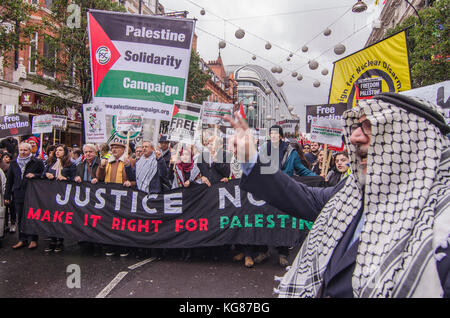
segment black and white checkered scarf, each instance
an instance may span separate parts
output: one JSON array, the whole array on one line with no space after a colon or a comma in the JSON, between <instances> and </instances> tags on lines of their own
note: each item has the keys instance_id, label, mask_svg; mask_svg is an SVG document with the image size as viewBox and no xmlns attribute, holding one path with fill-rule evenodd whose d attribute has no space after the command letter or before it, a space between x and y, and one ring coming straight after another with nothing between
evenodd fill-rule
<instances>
[{"instance_id":1,"label":"black and white checkered scarf","mask_svg":"<svg viewBox=\"0 0 450 318\"><path fill-rule=\"evenodd\" d=\"M355 268L352 278L353 297L441 297L443 293L436 265L435 252L441 243L450 237L450 152L447 138L432 124L422 118L379 100L367 100L344 114L347 145L351 156L352 172L344 187L329 200L320 213L292 265L276 290L280 297L316 297L323 282L323 275L334 250L364 201L365 219L360 237ZM364 113L372 125L372 134L368 156L365 192L357 183L358 166L356 162L356 147L349 143L350 128ZM437 106L421 101L429 107L443 113Z\"/></svg>"},{"instance_id":2,"label":"black and white checkered scarf","mask_svg":"<svg viewBox=\"0 0 450 318\"><path fill-rule=\"evenodd\" d=\"M156 174L157 172L157 161L154 151L149 157L141 156L139 160L136 163L136 184L138 189L147 193L150 191L149 187L150 183Z\"/></svg>"}]
</instances>

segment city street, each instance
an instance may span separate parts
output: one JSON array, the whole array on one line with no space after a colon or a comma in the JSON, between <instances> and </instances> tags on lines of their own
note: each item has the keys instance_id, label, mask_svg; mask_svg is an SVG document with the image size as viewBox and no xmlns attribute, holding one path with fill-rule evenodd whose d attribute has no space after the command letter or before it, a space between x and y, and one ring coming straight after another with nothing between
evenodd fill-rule
<instances>
[{"instance_id":1,"label":"city street","mask_svg":"<svg viewBox=\"0 0 450 318\"><path fill-rule=\"evenodd\" d=\"M153 257L136 258L134 252L125 258L117 256L109 257L102 255L94 256L87 250L83 249L75 242L65 242L65 252L57 254L43 252L47 242L40 237L38 249L32 250L24 248L16 251L10 247L16 243L16 234L9 234L3 241L0 251L0 297L7 298L92 298L96 297L113 298L268 298L275 297L272 290L279 283L273 280L274 275L281 276L286 271L277 264L278 257L274 249L268 260L249 269L244 267L242 262L236 263L232 262L233 251L224 251L217 261L209 258L203 259L197 251L189 261L179 260L174 253L161 260L157 260ZM66 272L71 264L79 265L81 288L69 288L72 271ZM295 257L295 253L291 251L290 261Z\"/></svg>"}]
</instances>

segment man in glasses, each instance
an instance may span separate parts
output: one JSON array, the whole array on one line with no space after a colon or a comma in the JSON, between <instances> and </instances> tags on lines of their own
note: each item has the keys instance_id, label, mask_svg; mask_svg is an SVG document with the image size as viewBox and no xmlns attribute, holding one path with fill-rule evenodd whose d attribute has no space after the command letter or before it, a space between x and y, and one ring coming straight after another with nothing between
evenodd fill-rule
<instances>
[{"instance_id":1,"label":"man in glasses","mask_svg":"<svg viewBox=\"0 0 450 318\"><path fill-rule=\"evenodd\" d=\"M450 217L449 204L450 154L448 140L438 127L427 120L392 104L374 99L360 102L359 106L347 111L343 116L345 123L345 139L350 156L352 174L334 187L324 188L311 188L296 182L279 171L269 175L259 161L253 139L245 122L228 119L237 133L228 142L243 165L242 188L285 213L315 222L291 267L282 280L277 290L280 297L450 297ZM423 103L423 107L434 113L442 111L435 105Z\"/></svg>"}]
</instances>

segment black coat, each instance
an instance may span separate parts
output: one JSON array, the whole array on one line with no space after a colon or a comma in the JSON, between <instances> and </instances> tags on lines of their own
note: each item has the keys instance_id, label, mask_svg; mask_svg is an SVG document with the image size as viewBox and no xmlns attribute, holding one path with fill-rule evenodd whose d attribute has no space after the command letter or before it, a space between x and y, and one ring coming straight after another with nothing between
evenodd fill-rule
<instances>
[{"instance_id":1,"label":"black coat","mask_svg":"<svg viewBox=\"0 0 450 318\"><path fill-rule=\"evenodd\" d=\"M76 174L76 165L73 163L72 162L70 166L64 166L62 170L61 171L61 175L68 179L67 180L67 181L71 181L75 178ZM46 177L46 173L50 173L54 176L56 175L56 171L53 169L52 168L53 164L50 164L44 168L44 172L42 173L42 177L44 178L48 178Z\"/></svg>"},{"instance_id":2,"label":"black coat","mask_svg":"<svg viewBox=\"0 0 450 318\"><path fill-rule=\"evenodd\" d=\"M75 176L79 176L82 180L83 181L87 181L85 180L84 179L84 175L87 163L86 160L77 165L76 168L76 172ZM92 179L96 178L97 172L98 166L99 168L100 158L96 157L92 165L92 172L93 174Z\"/></svg>"},{"instance_id":3,"label":"black coat","mask_svg":"<svg viewBox=\"0 0 450 318\"><path fill-rule=\"evenodd\" d=\"M44 165L43 161L33 156L32 156L30 160L25 167L24 174L22 179L22 174L19 165L17 164L17 160L12 161L9 168L7 176L7 181L5 191L5 200L11 201L11 197L13 194L15 202L22 203L24 202L26 185L28 178L24 177L29 173L35 174L35 177L40 177L44 169Z\"/></svg>"},{"instance_id":4,"label":"black coat","mask_svg":"<svg viewBox=\"0 0 450 318\"><path fill-rule=\"evenodd\" d=\"M219 182L223 178L229 178L231 170L230 169L231 155L226 152L218 152L218 158L222 158L222 163L218 162L213 162L210 166L209 161L209 153L204 151L201 155L202 160L197 163L197 165L200 171L200 175L207 177L211 184Z\"/></svg>"}]
</instances>

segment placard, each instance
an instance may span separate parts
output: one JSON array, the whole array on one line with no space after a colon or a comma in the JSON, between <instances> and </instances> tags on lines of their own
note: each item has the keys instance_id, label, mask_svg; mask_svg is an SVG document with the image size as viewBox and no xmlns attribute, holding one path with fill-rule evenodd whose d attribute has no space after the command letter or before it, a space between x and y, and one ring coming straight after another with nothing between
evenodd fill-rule
<instances>
[{"instance_id":1,"label":"placard","mask_svg":"<svg viewBox=\"0 0 450 318\"><path fill-rule=\"evenodd\" d=\"M337 119L328 119L318 117L320 118L313 118L311 125L311 133L310 142L317 142L334 146L339 147L342 145L342 136L344 132L343 124L343 120Z\"/></svg>"},{"instance_id":2,"label":"placard","mask_svg":"<svg viewBox=\"0 0 450 318\"><path fill-rule=\"evenodd\" d=\"M0 116L0 138L5 138L11 136L16 136L31 135L31 127L28 114L10 114L12 115Z\"/></svg>"},{"instance_id":3,"label":"placard","mask_svg":"<svg viewBox=\"0 0 450 318\"><path fill-rule=\"evenodd\" d=\"M100 104L83 104L84 121L85 137L86 143L105 143L107 139L106 130L106 120L104 106Z\"/></svg>"},{"instance_id":4,"label":"placard","mask_svg":"<svg viewBox=\"0 0 450 318\"><path fill-rule=\"evenodd\" d=\"M39 115L41 116L37 116L33 117L32 124L32 134L36 134L51 133L53 129L53 115Z\"/></svg>"},{"instance_id":5,"label":"placard","mask_svg":"<svg viewBox=\"0 0 450 318\"><path fill-rule=\"evenodd\" d=\"M174 100L185 100L194 27L194 20L160 16L141 15L94 10L90 10L87 15L91 65L93 101L105 103L106 115L116 115L117 111L133 113L137 111L142 112L145 118L164 120L170 120Z\"/></svg>"},{"instance_id":6,"label":"placard","mask_svg":"<svg viewBox=\"0 0 450 318\"><path fill-rule=\"evenodd\" d=\"M222 118L226 115L232 117L234 104L230 104L211 102L203 102L202 123L207 124L212 124L222 126L230 127L231 125L226 121Z\"/></svg>"},{"instance_id":7,"label":"placard","mask_svg":"<svg viewBox=\"0 0 450 318\"><path fill-rule=\"evenodd\" d=\"M125 112L125 113L120 112L118 116L117 117L116 126L116 130L119 131L136 132L141 131L143 123L143 118L142 114L134 114Z\"/></svg>"},{"instance_id":8,"label":"placard","mask_svg":"<svg viewBox=\"0 0 450 318\"><path fill-rule=\"evenodd\" d=\"M186 144L195 144L196 137L198 130L197 128L200 122L202 107L202 105L191 103L186 102L176 101L174 105L173 115L171 120L168 134L168 138L170 141L174 141Z\"/></svg>"}]
</instances>

